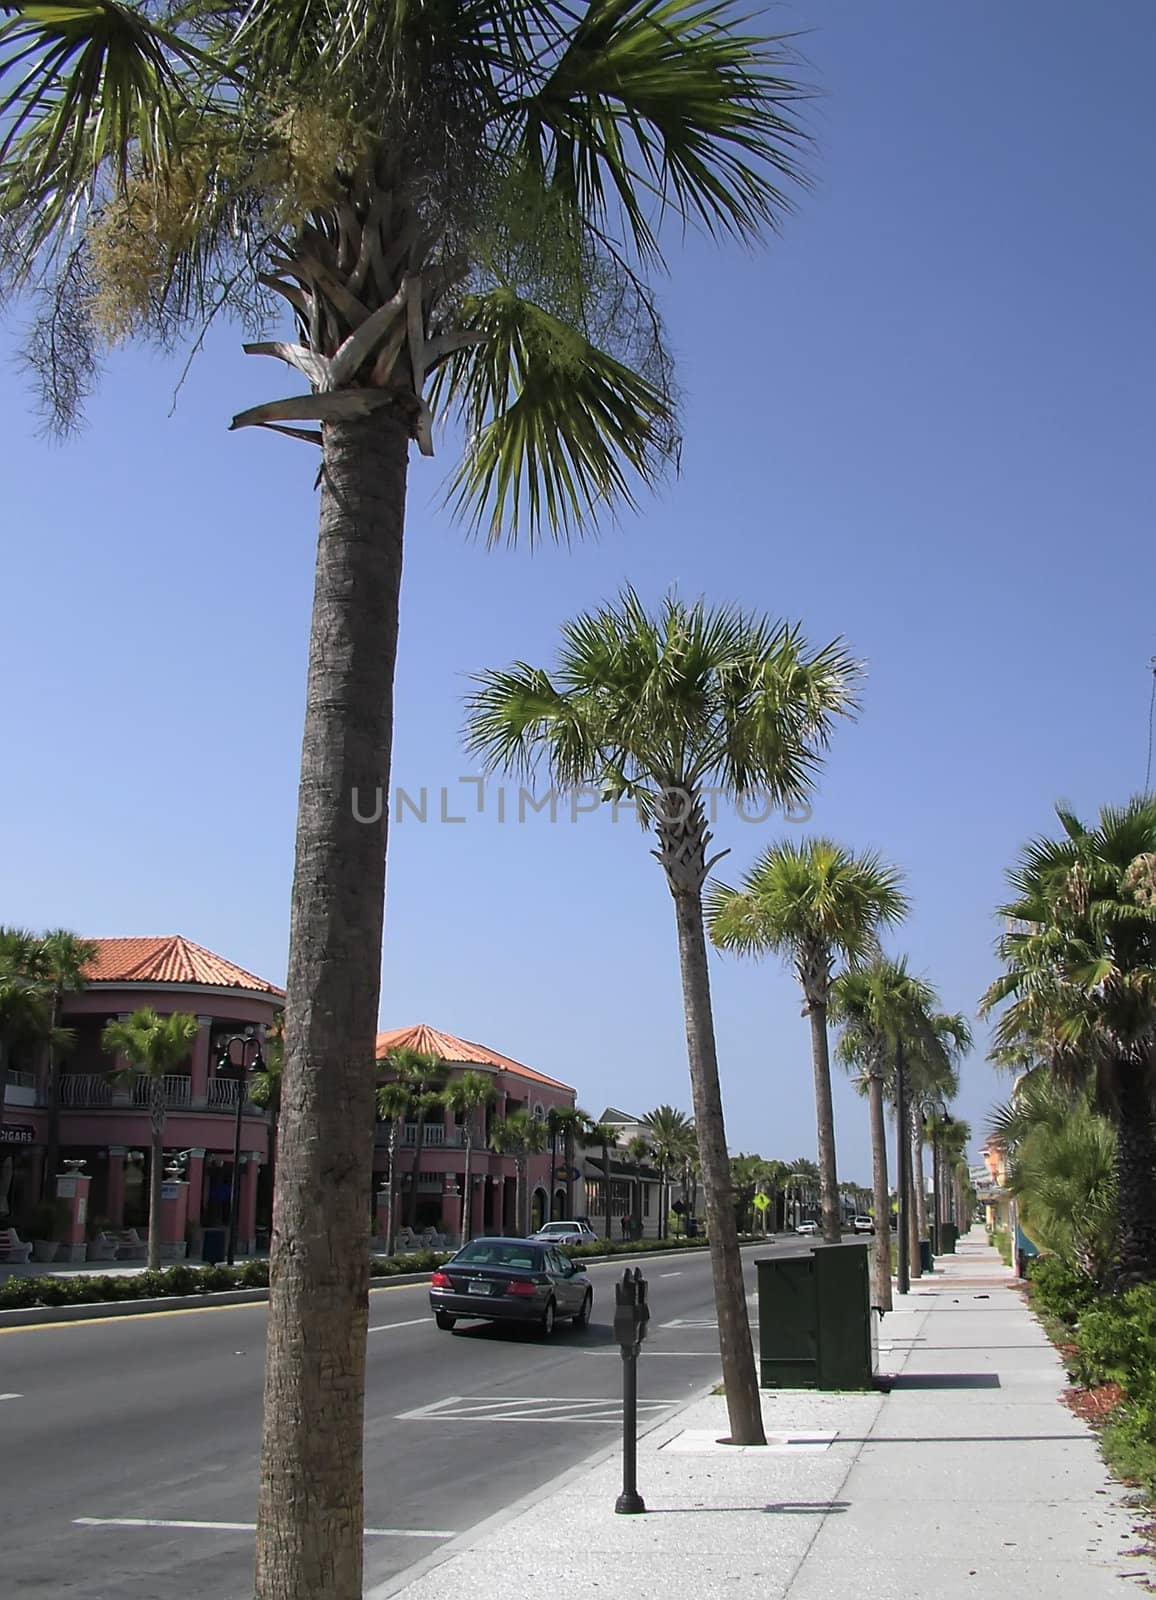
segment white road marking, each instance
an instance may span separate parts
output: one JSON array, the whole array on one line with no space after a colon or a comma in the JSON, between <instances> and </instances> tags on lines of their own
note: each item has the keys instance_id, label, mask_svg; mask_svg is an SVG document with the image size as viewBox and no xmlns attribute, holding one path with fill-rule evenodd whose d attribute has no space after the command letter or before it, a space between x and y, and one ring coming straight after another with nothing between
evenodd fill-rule
<instances>
[{"instance_id":1,"label":"white road marking","mask_svg":"<svg viewBox=\"0 0 1156 1600\"><path fill-rule=\"evenodd\" d=\"M13 1393L0 1393L0 1402L23 1398L23 1394Z\"/></svg>"},{"instance_id":2,"label":"white road marking","mask_svg":"<svg viewBox=\"0 0 1156 1600\"><path fill-rule=\"evenodd\" d=\"M643 1351L643 1356L647 1359L653 1356L669 1356L692 1357L703 1359L717 1358L717 1350L692 1351L688 1350L657 1350L645 1345ZM616 1347L611 1349L590 1349L580 1352L588 1356L613 1356L620 1359L620 1350Z\"/></svg>"},{"instance_id":3,"label":"white road marking","mask_svg":"<svg viewBox=\"0 0 1156 1600\"><path fill-rule=\"evenodd\" d=\"M162 1528L201 1531L256 1532L256 1523L174 1519L94 1517L73 1518L74 1525L90 1527ZM364 1528L365 1537L392 1537L403 1538L448 1539L456 1537L452 1530L384 1528Z\"/></svg>"},{"instance_id":4,"label":"white road marking","mask_svg":"<svg viewBox=\"0 0 1156 1600\"><path fill-rule=\"evenodd\" d=\"M433 1321L431 1315L387 1324L370 1326L367 1331L371 1333L379 1331L388 1331L392 1329L413 1326Z\"/></svg>"},{"instance_id":5,"label":"white road marking","mask_svg":"<svg viewBox=\"0 0 1156 1600\"><path fill-rule=\"evenodd\" d=\"M621 1420L622 1403L621 1398L516 1396L491 1398L486 1400L455 1396L399 1414L397 1420L470 1422L475 1423L495 1422L596 1423ZM641 1399L638 1403L640 1414L657 1415L673 1408L678 1403Z\"/></svg>"},{"instance_id":6,"label":"white road marking","mask_svg":"<svg viewBox=\"0 0 1156 1600\"><path fill-rule=\"evenodd\" d=\"M675 1271L677 1272L672 1272L660 1274L661 1278L674 1278L682 1275L682 1271Z\"/></svg>"}]
</instances>

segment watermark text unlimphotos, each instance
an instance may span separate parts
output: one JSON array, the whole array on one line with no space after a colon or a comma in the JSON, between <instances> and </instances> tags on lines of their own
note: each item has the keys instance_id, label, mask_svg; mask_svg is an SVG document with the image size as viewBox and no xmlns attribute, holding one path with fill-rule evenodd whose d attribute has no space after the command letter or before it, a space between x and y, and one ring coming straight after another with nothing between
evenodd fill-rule
<instances>
[{"instance_id":1,"label":"watermark text unlimphotos","mask_svg":"<svg viewBox=\"0 0 1156 1600\"><path fill-rule=\"evenodd\" d=\"M628 798L605 800L599 790L587 785L564 791L552 787L541 793L521 785L515 790L477 776L458 777L457 783L465 789L423 785L412 790L398 785L392 792L390 815L393 823L463 825L473 818L486 816L500 824L529 822L541 818L554 825L560 821L575 824L583 817L608 811L616 824L624 812L632 820L637 819L637 804ZM725 802L740 822L763 825L778 813L786 822L807 823L814 813L807 802L785 805L757 792ZM380 787L364 792L355 786L351 795L353 817L358 823L375 824L383 818L386 792ZM661 807L668 822L676 825L690 818L696 797L681 789L662 790ZM726 792L721 786L703 785L697 797L710 824L716 823Z\"/></svg>"}]
</instances>

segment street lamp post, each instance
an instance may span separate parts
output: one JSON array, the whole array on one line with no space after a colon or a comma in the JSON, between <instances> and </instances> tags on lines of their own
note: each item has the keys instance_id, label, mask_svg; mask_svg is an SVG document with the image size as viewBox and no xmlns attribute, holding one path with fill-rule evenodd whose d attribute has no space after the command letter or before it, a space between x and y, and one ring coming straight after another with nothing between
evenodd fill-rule
<instances>
[{"instance_id":1,"label":"street lamp post","mask_svg":"<svg viewBox=\"0 0 1156 1600\"><path fill-rule=\"evenodd\" d=\"M899 1293L906 1295L910 1289L910 1267L908 1221L908 1209L910 1205L910 1139L907 1124L908 1120L904 1048L900 1041L896 1053L895 1090L897 1149L897 1287Z\"/></svg>"},{"instance_id":2,"label":"street lamp post","mask_svg":"<svg viewBox=\"0 0 1156 1600\"><path fill-rule=\"evenodd\" d=\"M239 1212L240 1183L239 1178L243 1112L249 1074L260 1069L263 1065L260 1042L251 1026L242 1034L233 1035L222 1044L218 1057L218 1074L222 1066L228 1065L236 1069L237 1094L235 1115L228 1238L227 1265L235 1265Z\"/></svg>"}]
</instances>

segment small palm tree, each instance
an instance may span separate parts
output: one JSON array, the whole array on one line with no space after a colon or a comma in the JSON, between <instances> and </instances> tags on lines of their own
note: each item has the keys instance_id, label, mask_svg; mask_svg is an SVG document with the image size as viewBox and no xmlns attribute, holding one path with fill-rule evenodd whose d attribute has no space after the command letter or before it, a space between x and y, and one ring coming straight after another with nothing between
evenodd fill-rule
<instances>
[{"instance_id":1,"label":"small palm tree","mask_svg":"<svg viewBox=\"0 0 1156 1600\"><path fill-rule=\"evenodd\" d=\"M427 1121L446 1107L445 1092L450 1068L434 1054L406 1047L390 1051L383 1060L383 1069L392 1075L408 1094L407 1112L417 1123L414 1153L411 1169L411 1187L407 1212L407 1225L412 1229L416 1224L419 1193L419 1184ZM379 1111L381 1102L380 1088L377 1093Z\"/></svg>"},{"instance_id":2,"label":"small palm tree","mask_svg":"<svg viewBox=\"0 0 1156 1600\"><path fill-rule=\"evenodd\" d=\"M796 625L668 597L653 616L629 588L616 603L565 624L554 676L525 664L481 674L469 702L467 744L488 770L532 775L543 762L557 790L592 789L610 802L629 802L652 835L674 905L696 1131L699 1141L731 1437L738 1443L765 1443L734 1214L703 923L702 893L714 863L705 802L707 785L733 799L759 792L771 805L801 801L809 792L835 720L852 710L857 670L839 641L811 652Z\"/></svg>"},{"instance_id":3,"label":"small palm tree","mask_svg":"<svg viewBox=\"0 0 1156 1600\"><path fill-rule=\"evenodd\" d=\"M632 1203L631 1214L634 1231L640 1232L642 1226L643 1208L642 1169L649 1159L651 1154L650 1144L646 1138L640 1135L635 1135L626 1141L624 1148L624 1155L634 1168L636 1176L634 1185L635 1199Z\"/></svg>"},{"instance_id":4,"label":"small palm tree","mask_svg":"<svg viewBox=\"0 0 1156 1600\"><path fill-rule=\"evenodd\" d=\"M564 1161L566 1169L566 1217L571 1220L574 1215L574 1202L576 1146L583 1132L591 1120L585 1111L576 1106L555 1108L551 1113L553 1128L562 1135L564 1146Z\"/></svg>"},{"instance_id":5,"label":"small palm tree","mask_svg":"<svg viewBox=\"0 0 1156 1600\"><path fill-rule=\"evenodd\" d=\"M1008 877L1014 898L1000 910L1007 927L998 947L1006 971L987 991L980 1005L985 1014L1002 1007L994 1039L997 1050L1028 1046L1062 1084L1089 1085L1099 1111L1110 1120L1116 1136L1120 1275L1124 1282L1156 1280L1156 1139L1153 1127L1153 1041L1156 1036L1156 796L1138 796L1122 808L1104 807L1094 825L1087 825L1065 807L1056 808L1063 837L1038 839L1026 846Z\"/></svg>"},{"instance_id":6,"label":"small palm tree","mask_svg":"<svg viewBox=\"0 0 1156 1600\"><path fill-rule=\"evenodd\" d=\"M602 1192L604 1236L607 1240L612 1240L612 1204L610 1158L610 1152L618 1147L619 1133L615 1126L607 1122L591 1121L584 1132L584 1142L600 1149L602 1173Z\"/></svg>"},{"instance_id":7,"label":"small palm tree","mask_svg":"<svg viewBox=\"0 0 1156 1600\"><path fill-rule=\"evenodd\" d=\"M491 1131L491 1146L497 1153L511 1155L515 1163L516 1183L515 1207L520 1231L524 1235L529 1235L529 1197L527 1177L529 1156L546 1148L548 1135L545 1123L534 1118L524 1108L494 1122Z\"/></svg>"},{"instance_id":8,"label":"small palm tree","mask_svg":"<svg viewBox=\"0 0 1156 1600\"><path fill-rule=\"evenodd\" d=\"M75 1041L74 1032L58 1025L59 1012L51 978L42 965L43 939L27 930L0 926L0 1128L3 1124L8 1072L12 1055L17 1049L38 1052L46 1046L54 1059L72 1047ZM57 1163L50 1169L46 1166L46 1180L53 1180Z\"/></svg>"},{"instance_id":9,"label":"small palm tree","mask_svg":"<svg viewBox=\"0 0 1156 1600\"><path fill-rule=\"evenodd\" d=\"M715 884L707 900L707 921L712 940L719 948L745 955L761 956L772 953L784 956L792 966L804 995L804 1012L810 1019L824 1239L837 1244L841 1234L828 1037L827 1013L836 960L860 961L874 953L879 929L902 920L908 910L899 872L871 851L856 855L828 838L816 837L771 846L747 873L738 889Z\"/></svg>"},{"instance_id":10,"label":"small palm tree","mask_svg":"<svg viewBox=\"0 0 1156 1600\"><path fill-rule=\"evenodd\" d=\"M406 1083L399 1079L379 1083L376 1092L376 1115L388 1125L387 1165L389 1198L386 1222L386 1254L392 1254L395 1248L399 1178L397 1154L401 1130L414 1113L415 1105L414 1095Z\"/></svg>"},{"instance_id":11,"label":"small palm tree","mask_svg":"<svg viewBox=\"0 0 1156 1600\"><path fill-rule=\"evenodd\" d=\"M164 1135L167 1112L165 1078L179 1068L188 1056L199 1027L196 1017L182 1012L161 1016L149 1007L134 1011L127 1019L111 1023L102 1032L102 1045L104 1050L127 1061L129 1072L143 1074L149 1081L149 1106L151 1130L150 1183L148 1218L148 1268L159 1269L161 1241L161 1195L164 1160Z\"/></svg>"},{"instance_id":12,"label":"small palm tree","mask_svg":"<svg viewBox=\"0 0 1156 1600\"><path fill-rule=\"evenodd\" d=\"M497 1096L491 1077L476 1071L467 1071L449 1084L445 1092L446 1103L461 1118L464 1148L464 1186L461 1217L460 1244L466 1244L472 1235L471 1172L471 1159L477 1112L492 1103Z\"/></svg>"},{"instance_id":13,"label":"small palm tree","mask_svg":"<svg viewBox=\"0 0 1156 1600\"><path fill-rule=\"evenodd\" d=\"M665 1238L668 1232L670 1175L679 1168L689 1143L693 1138L693 1125L691 1119L683 1112L667 1104L662 1104L647 1114L643 1119L650 1132L652 1152L661 1180L660 1215L660 1237Z\"/></svg>"},{"instance_id":14,"label":"small palm tree","mask_svg":"<svg viewBox=\"0 0 1156 1600\"><path fill-rule=\"evenodd\" d=\"M86 968L95 960L98 952L97 945L65 929L54 929L39 937L32 957L35 974L48 988L51 998L51 1033L57 1034L64 993L83 989ZM59 1048L50 1035L48 1046L48 1122L45 1159L42 1177L42 1194L47 1198L59 1167L61 1095L59 1077Z\"/></svg>"},{"instance_id":15,"label":"small palm tree","mask_svg":"<svg viewBox=\"0 0 1156 1600\"><path fill-rule=\"evenodd\" d=\"M1010 1167L1009 1188L1018 1201L1022 1228L1040 1246L1059 1255L1085 1273L1097 1285L1105 1284L1114 1258L1117 1227L1117 1195L1114 1133L1110 1122L1095 1111L1088 1088L1067 1091L1040 1066L1018 1081L1010 1100L993 1114L990 1127L1006 1149Z\"/></svg>"},{"instance_id":16,"label":"small palm tree","mask_svg":"<svg viewBox=\"0 0 1156 1600\"><path fill-rule=\"evenodd\" d=\"M262 1067L251 1076L247 1097L252 1104L265 1111L269 1117L269 1164L273 1193L277 1192L275 1184L284 1054L284 1011L278 1011L266 1029L262 1053Z\"/></svg>"}]
</instances>

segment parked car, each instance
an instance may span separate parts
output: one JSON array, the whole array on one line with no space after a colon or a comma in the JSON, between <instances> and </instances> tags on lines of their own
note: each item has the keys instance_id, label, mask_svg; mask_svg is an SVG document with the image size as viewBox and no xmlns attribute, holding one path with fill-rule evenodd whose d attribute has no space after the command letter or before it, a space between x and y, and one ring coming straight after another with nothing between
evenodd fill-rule
<instances>
[{"instance_id":1,"label":"parked car","mask_svg":"<svg viewBox=\"0 0 1156 1600\"><path fill-rule=\"evenodd\" d=\"M558 1247L536 1239L483 1237L472 1240L431 1276L429 1298L438 1328L450 1332L461 1317L536 1324L543 1336L550 1336L558 1319L569 1319L575 1328L584 1328L590 1321L594 1291L584 1268L564 1255Z\"/></svg>"},{"instance_id":2,"label":"parked car","mask_svg":"<svg viewBox=\"0 0 1156 1600\"><path fill-rule=\"evenodd\" d=\"M584 1220L569 1220L547 1223L531 1236L534 1240L547 1242L562 1246L598 1242L598 1236L589 1222Z\"/></svg>"},{"instance_id":3,"label":"parked car","mask_svg":"<svg viewBox=\"0 0 1156 1600\"><path fill-rule=\"evenodd\" d=\"M796 1233L803 1235L816 1235L819 1231L818 1223L812 1220L807 1220L797 1224L795 1229Z\"/></svg>"},{"instance_id":4,"label":"parked car","mask_svg":"<svg viewBox=\"0 0 1156 1600\"><path fill-rule=\"evenodd\" d=\"M865 1215L854 1216L852 1225L853 1231L857 1234L874 1234L875 1228L874 1221L872 1217Z\"/></svg>"}]
</instances>

